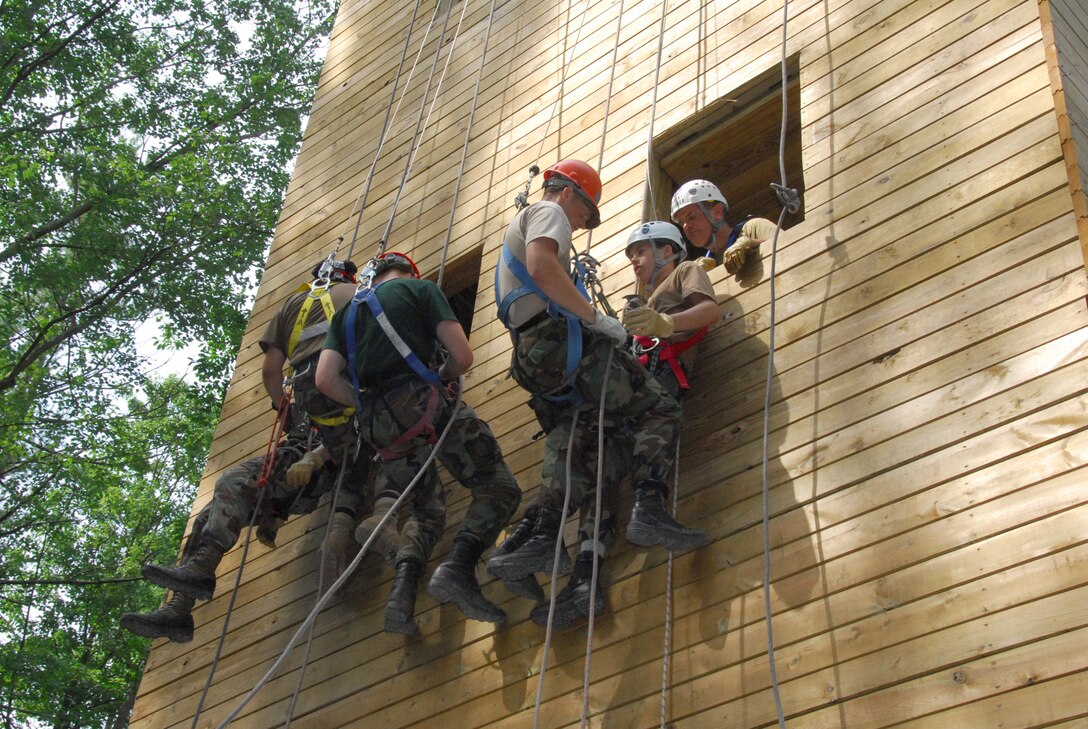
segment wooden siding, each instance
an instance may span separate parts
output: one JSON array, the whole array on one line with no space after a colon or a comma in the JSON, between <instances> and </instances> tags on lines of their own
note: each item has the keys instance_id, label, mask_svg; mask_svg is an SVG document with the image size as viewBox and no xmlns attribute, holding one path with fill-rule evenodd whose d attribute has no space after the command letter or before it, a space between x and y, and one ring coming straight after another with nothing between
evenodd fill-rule
<instances>
[{"instance_id":1,"label":"wooden siding","mask_svg":"<svg viewBox=\"0 0 1088 729\"><path fill-rule=\"evenodd\" d=\"M781 694L790 728L1084 726L1088 680L1088 495L1084 488L1088 456L1088 287L1061 145L1038 4L1032 0L796 0L790 3L788 53L799 54L805 219L779 239L770 468L772 611ZM511 344L495 317L490 281L512 202L547 130L539 163L577 156L595 163L604 133L604 222L591 239L613 301L633 287L621 246L641 213L660 4L637 0L624 2L617 65L609 69L621 4L498 1L452 235L452 260L483 250L466 398L493 427L529 501L535 496L541 450L523 393L505 376ZM765 260L739 278L712 274L724 316L703 347L685 414L679 517L712 533L710 546L675 558L668 717L676 729L774 726L769 676L762 595L761 437L771 301ZM511 620L499 630L437 605L422 589L416 611L423 635L413 642L381 631L391 569L368 562L318 620L306 681L292 724L297 727L530 727L545 633L527 620L531 605L485 578L484 593L504 606ZM282 299L354 224L348 217L370 167L412 10L410 3L343 0L297 165L193 513L205 504L222 468L263 449L271 419L260 381L259 334ZM661 550L636 550L619 539L608 564L610 612L595 625L590 701L592 727L651 727L659 724L666 562ZM655 128L663 134L780 62L782 7L777 2L670 3ZM290 520L273 551L252 543L226 642L199 726L215 726L266 671L315 601L315 553L327 513ZM464 25L398 213L389 248L409 252L427 272L438 267L490 3L470 0ZM242 550L237 548L221 564L215 600L197 606L192 644L155 643L132 715L132 728L188 727L209 669ZM434 30L377 167L354 258L372 253L399 185L438 30ZM581 626L555 634L540 724L553 729L579 724L586 630ZM303 657L298 649L233 725L263 729L281 724ZM465 490L449 485L449 527L427 572L444 556L468 502ZM414 24L409 64L435 7L425 1ZM440 71L462 6L458 3L439 58ZM606 128L602 124L610 71L616 75Z\"/></svg>"}]
</instances>

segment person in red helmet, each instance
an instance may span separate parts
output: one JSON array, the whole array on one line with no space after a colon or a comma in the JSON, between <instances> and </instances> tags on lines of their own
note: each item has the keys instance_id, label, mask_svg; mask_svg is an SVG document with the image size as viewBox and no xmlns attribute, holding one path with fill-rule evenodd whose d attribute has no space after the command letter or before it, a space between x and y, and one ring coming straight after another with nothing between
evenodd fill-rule
<instances>
[{"instance_id":1,"label":"person in red helmet","mask_svg":"<svg viewBox=\"0 0 1088 729\"><path fill-rule=\"evenodd\" d=\"M573 427L575 460L582 462L588 428L578 427L579 412L597 412L603 402L607 419L630 422L633 429L632 475L637 497L627 528L628 542L647 547L659 544L671 550L689 550L706 544L706 533L680 525L664 509L664 497L672 468L681 412L678 402L669 396L626 349L627 332L618 320L595 309L581 283L582 273L572 261L572 235L579 229L596 227L600 222L601 180L594 169L580 160L562 160L544 172L543 199L519 211L505 233L495 286L500 319L515 342L511 376L531 395L530 404L547 434L536 522L531 536L520 547L488 559L488 572L506 581L520 579L533 572L551 572L554 545L565 518L581 505L590 480L567 473L567 449ZM569 489L568 514L563 514L564 493Z\"/></svg>"}]
</instances>

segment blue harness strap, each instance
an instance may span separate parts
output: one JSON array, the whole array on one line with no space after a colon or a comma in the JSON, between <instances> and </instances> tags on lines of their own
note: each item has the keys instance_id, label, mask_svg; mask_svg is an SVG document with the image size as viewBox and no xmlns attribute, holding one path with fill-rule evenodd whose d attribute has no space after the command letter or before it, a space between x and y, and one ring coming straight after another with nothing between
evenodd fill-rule
<instances>
[{"instance_id":1,"label":"blue harness strap","mask_svg":"<svg viewBox=\"0 0 1088 729\"><path fill-rule=\"evenodd\" d=\"M502 260L521 285L512 290L499 301L499 270L496 266L495 279L496 302L500 321L509 328L508 320L509 310L513 302L531 293L546 302L548 315L554 318L564 317L567 323L567 353L564 382L568 383L573 380L583 356L582 333L582 325L579 317L554 303L539 287L532 278L523 262L514 255L504 243L502 250ZM586 272L581 263L574 261L575 273L574 283L580 294L589 302L590 298L583 282ZM580 397L574 389L561 396L543 396L554 401L580 401ZM516 343L517 335L510 329Z\"/></svg>"},{"instance_id":2,"label":"blue harness strap","mask_svg":"<svg viewBox=\"0 0 1088 729\"><path fill-rule=\"evenodd\" d=\"M356 364L356 331L357 311L360 303L365 303L391 343L413 371L427 384L437 386L441 383L436 372L427 367L418 356L395 330L385 313L375 292L378 286L374 287L358 290L350 303L346 315L346 344L348 352L348 366L357 399L360 386Z\"/></svg>"}]
</instances>

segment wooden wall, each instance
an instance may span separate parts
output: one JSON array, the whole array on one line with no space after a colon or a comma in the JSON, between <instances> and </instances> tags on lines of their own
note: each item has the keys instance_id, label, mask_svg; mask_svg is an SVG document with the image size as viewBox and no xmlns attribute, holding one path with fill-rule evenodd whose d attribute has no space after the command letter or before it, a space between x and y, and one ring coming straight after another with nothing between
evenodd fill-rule
<instances>
[{"instance_id":1,"label":"wooden wall","mask_svg":"<svg viewBox=\"0 0 1088 729\"><path fill-rule=\"evenodd\" d=\"M1086 501L1088 334L1085 270L1060 142L1038 3L1033 0L793 0L787 52L799 54L805 218L779 240L770 460L773 623L782 700L790 728L1085 726L1088 682L1088 505ZM483 252L467 399L491 423L530 501L539 475L540 445L523 394L505 377L510 343L495 317L490 283L503 231L530 164L577 156L595 163L604 137L604 222L591 239L613 301L633 287L621 247L641 213L660 3L638 0L583 4L498 0L453 228L451 258ZM704 346L688 404L682 451L680 517L711 532L710 546L675 559L668 721L676 729L749 728L775 725L764 624L760 512L763 394L770 336L769 244L763 262L738 278L712 274L724 317ZM527 619L531 605L485 577L484 590L511 615L499 631L419 596L420 640L409 641L380 631L391 569L369 562L319 620L293 727L530 727L545 634ZM205 503L222 468L263 448L272 419L260 384L258 336L279 302L354 223L348 218L372 160L412 10L410 3L343 0L297 166L194 510ZM655 129L662 134L780 61L782 11L780 3L711 1L669 4ZM595 625L589 704L594 727L659 726L666 561L663 552L632 549L620 539L610 561L610 613ZM314 602L316 549L324 511L288 523L274 552L254 543L200 727L216 725L267 669ZM389 248L410 252L427 272L437 268L487 25L489 2L471 2L398 215ZM196 639L188 645L155 642L132 717L133 728L189 727L210 664L242 550L236 548L221 565L215 599L196 608ZM438 30L429 41L379 162L354 257L361 261L374 250L400 181ZM556 635L549 658L540 727L579 725L586 630L581 625ZM303 657L299 649L233 725L262 729L280 724ZM450 528L429 569L443 556L466 506L466 491L449 483ZM424 0L413 28L409 65L435 7ZM457 3L441 54L440 71L462 6ZM616 74L606 128L602 124L610 72ZM566 71L562 106L548 123ZM619 63L610 67L619 20Z\"/></svg>"}]
</instances>

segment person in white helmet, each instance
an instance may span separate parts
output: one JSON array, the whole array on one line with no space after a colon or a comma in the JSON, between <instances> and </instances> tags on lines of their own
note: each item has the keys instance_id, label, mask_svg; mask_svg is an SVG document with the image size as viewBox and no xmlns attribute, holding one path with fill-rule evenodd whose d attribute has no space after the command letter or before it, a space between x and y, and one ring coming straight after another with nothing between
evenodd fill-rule
<instances>
[{"instance_id":1,"label":"person in white helmet","mask_svg":"<svg viewBox=\"0 0 1088 729\"><path fill-rule=\"evenodd\" d=\"M773 236L776 225L767 219L750 216L743 218L734 225L730 225L726 218L729 210L727 201L717 186L706 180L692 180L682 184L673 195L671 207L671 217L682 229L684 234L692 244L707 251L706 255L697 260L705 271L712 270L720 262L724 262L727 273L734 274L744 267L750 253L758 250L759 244Z\"/></svg>"}]
</instances>

